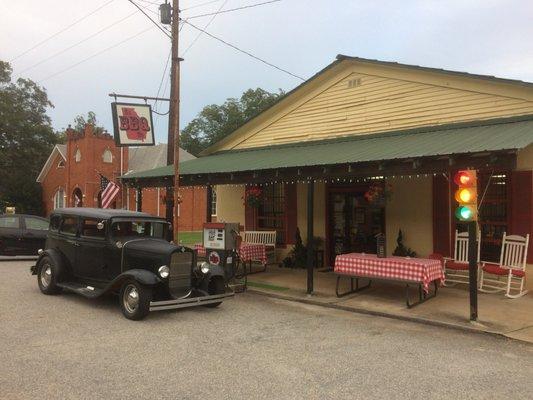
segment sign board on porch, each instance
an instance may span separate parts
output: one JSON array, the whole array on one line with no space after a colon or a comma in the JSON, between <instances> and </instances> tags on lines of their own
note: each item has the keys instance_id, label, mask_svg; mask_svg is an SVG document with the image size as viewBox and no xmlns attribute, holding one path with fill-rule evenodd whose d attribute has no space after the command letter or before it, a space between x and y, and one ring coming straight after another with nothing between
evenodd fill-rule
<instances>
[{"instance_id":1,"label":"sign board on porch","mask_svg":"<svg viewBox=\"0 0 533 400\"><path fill-rule=\"evenodd\" d=\"M151 146L155 144L151 106L147 104L142 104L124 103L112 102L112 111L115 141L117 146Z\"/></svg>"}]
</instances>

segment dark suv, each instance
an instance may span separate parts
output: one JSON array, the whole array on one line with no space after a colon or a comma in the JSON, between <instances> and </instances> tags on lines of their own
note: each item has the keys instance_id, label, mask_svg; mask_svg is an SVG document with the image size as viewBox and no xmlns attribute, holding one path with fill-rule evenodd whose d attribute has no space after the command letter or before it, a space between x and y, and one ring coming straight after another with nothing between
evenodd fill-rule
<instances>
[{"instance_id":1,"label":"dark suv","mask_svg":"<svg viewBox=\"0 0 533 400\"><path fill-rule=\"evenodd\" d=\"M227 297L234 296L232 291L227 292L223 268L205 263L197 265L195 252L188 248L170 243L164 239L167 235L168 223L163 219L145 213L120 210L81 208L57 209L50 217L50 227L44 250L39 251L40 255L36 264L30 271L36 276L40 290L45 294L57 294L63 289L77 293L89 298L95 298L110 292L119 293L120 306L125 317L134 320L142 319L151 311L182 308L201 305L216 307Z\"/></svg>"}]
</instances>

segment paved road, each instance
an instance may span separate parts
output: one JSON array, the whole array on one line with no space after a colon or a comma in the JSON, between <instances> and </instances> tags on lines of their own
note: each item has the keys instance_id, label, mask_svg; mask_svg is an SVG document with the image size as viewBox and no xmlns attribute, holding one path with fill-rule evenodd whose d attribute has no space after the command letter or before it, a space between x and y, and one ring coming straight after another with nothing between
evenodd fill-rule
<instances>
[{"instance_id":1,"label":"paved road","mask_svg":"<svg viewBox=\"0 0 533 400\"><path fill-rule=\"evenodd\" d=\"M533 347L508 340L333 310L270 299L254 294L241 295L216 309L201 308L152 314L141 323L124 320L114 297L98 301L90 301L71 294L48 296L40 294L35 279L28 272L29 262L2 262L0 266L0 399L322 399L418 398L475 399L530 399L533 392Z\"/></svg>"}]
</instances>

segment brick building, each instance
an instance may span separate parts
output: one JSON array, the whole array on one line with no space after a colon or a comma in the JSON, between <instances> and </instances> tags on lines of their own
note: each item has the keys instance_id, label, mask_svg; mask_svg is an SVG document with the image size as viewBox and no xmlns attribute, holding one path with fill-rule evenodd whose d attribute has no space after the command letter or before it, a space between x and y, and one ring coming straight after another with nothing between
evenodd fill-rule
<instances>
[{"instance_id":1,"label":"brick building","mask_svg":"<svg viewBox=\"0 0 533 400\"><path fill-rule=\"evenodd\" d=\"M124 174L160 167L166 164L167 144L162 144L138 148L116 147L113 137L109 134L96 132L91 125L87 125L84 132L77 132L71 129L67 129L67 143L55 146L36 180L42 185L43 207L47 216L56 208L67 207L99 207L101 190L99 173L116 183L118 177ZM205 221L206 209L206 190L195 187L182 190L182 202L179 207L178 230L200 230ZM157 188L143 189L142 200L142 211L159 216L165 216L164 190ZM136 191L126 188L120 191L113 205L114 208L136 209ZM180 161L190 160L195 157L180 148Z\"/></svg>"}]
</instances>

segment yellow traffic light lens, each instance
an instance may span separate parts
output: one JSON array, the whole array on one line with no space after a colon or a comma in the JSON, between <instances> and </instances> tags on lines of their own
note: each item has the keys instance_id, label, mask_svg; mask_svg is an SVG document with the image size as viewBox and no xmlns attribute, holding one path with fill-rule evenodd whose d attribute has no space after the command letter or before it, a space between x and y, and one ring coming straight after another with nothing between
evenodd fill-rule
<instances>
[{"instance_id":1,"label":"yellow traffic light lens","mask_svg":"<svg viewBox=\"0 0 533 400\"><path fill-rule=\"evenodd\" d=\"M456 193L456 201L460 202L461 203L469 203L475 200L475 192L472 190L468 189L464 188L466 189L459 189Z\"/></svg>"}]
</instances>

